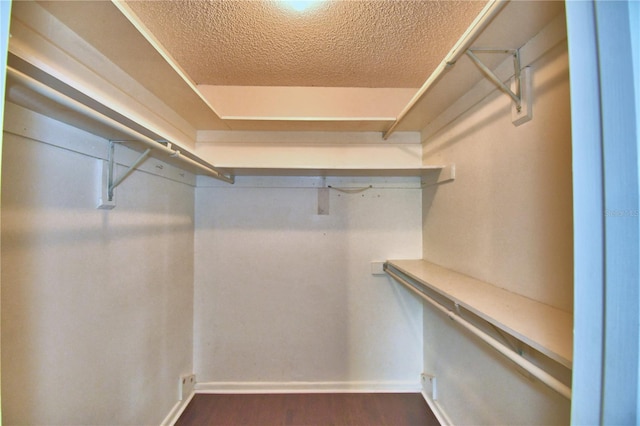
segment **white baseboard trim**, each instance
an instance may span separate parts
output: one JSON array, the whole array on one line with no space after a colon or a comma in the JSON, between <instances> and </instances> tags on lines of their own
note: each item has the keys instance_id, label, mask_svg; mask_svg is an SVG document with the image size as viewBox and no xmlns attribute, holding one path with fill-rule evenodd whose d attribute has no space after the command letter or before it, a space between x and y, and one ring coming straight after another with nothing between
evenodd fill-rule
<instances>
[{"instance_id":1,"label":"white baseboard trim","mask_svg":"<svg viewBox=\"0 0 640 426\"><path fill-rule=\"evenodd\" d=\"M195 393L383 393L387 392L400 393L416 393L421 392L421 387L418 381L395 381L391 382L201 382L196 383L195 388Z\"/></svg>"},{"instance_id":2,"label":"white baseboard trim","mask_svg":"<svg viewBox=\"0 0 640 426\"><path fill-rule=\"evenodd\" d=\"M442 408L438 402L433 400L426 390L423 389L421 393L423 397L432 411L436 417L441 426L454 426L450 418Z\"/></svg>"},{"instance_id":3,"label":"white baseboard trim","mask_svg":"<svg viewBox=\"0 0 640 426\"><path fill-rule=\"evenodd\" d=\"M196 392L191 392L191 394L186 398L176 403L169 413L162 422L160 426L173 426L177 421L188 405L194 396Z\"/></svg>"}]
</instances>

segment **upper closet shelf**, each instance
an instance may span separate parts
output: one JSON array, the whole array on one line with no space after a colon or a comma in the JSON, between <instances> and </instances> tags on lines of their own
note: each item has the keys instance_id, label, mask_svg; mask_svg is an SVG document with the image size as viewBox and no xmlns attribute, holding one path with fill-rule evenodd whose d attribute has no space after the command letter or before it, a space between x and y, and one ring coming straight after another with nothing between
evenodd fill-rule
<instances>
[{"instance_id":1,"label":"upper closet shelf","mask_svg":"<svg viewBox=\"0 0 640 426\"><path fill-rule=\"evenodd\" d=\"M78 95L82 102L64 93L76 93L73 89L59 82L57 84L59 91L14 68L12 64L21 62L10 54L10 64L8 68L7 99L25 107L114 141L121 141L131 148L143 152L140 158L141 163L148 155L196 174L208 175L229 183L234 183L234 176L324 176L349 177L422 177L430 172L440 170L451 170L452 166L439 165L408 167L297 167L293 166L273 167L235 167L214 166L185 148L166 141L134 122L114 112L100 107L95 101L91 102L87 97ZM451 172L446 172L447 176L451 176ZM49 82L54 79L49 76ZM115 181L113 187L119 184ZM135 169L136 163L131 170Z\"/></svg>"},{"instance_id":2,"label":"upper closet shelf","mask_svg":"<svg viewBox=\"0 0 640 426\"><path fill-rule=\"evenodd\" d=\"M183 147L162 139L127 118L112 111L108 116L108 110L86 96L80 96L84 103L60 91L13 67L13 56L9 55L10 59L7 67L6 96L8 100L33 111L41 113L55 119L72 125L115 142L122 143L136 150L143 152L124 177L115 181L109 189L110 194L129 173L135 169L149 156L195 174L206 175L232 184L234 180L233 175L227 176L224 172ZM113 157L109 155L110 170L113 168ZM58 87L64 87L62 83L58 81ZM67 92L73 92L73 89L67 87ZM40 77L46 73L40 72ZM50 82L54 79L49 76Z\"/></svg>"},{"instance_id":3,"label":"upper closet shelf","mask_svg":"<svg viewBox=\"0 0 640 426\"><path fill-rule=\"evenodd\" d=\"M337 113L335 117L311 116L302 118L277 115L258 118L248 114L220 115L195 84L124 2L15 2L12 13L10 52L48 72L78 90L86 89L99 96L96 100L118 112L133 111L155 125L154 131L173 139L172 134L204 130L307 131L333 131L382 132L387 137L395 131L421 131L479 83L483 78L476 65L465 52L485 48L521 51L521 66L525 67L539 56L540 43L532 41L546 31L546 26L562 13L563 2L549 1L542 2L491 0L431 76L402 109L377 116L348 116ZM482 55L482 62L502 83L514 75L513 65L505 69L502 64L508 59L500 55ZM559 36L545 36L550 39L566 37L566 32L558 31ZM56 31L41 30L56 27ZM545 49L554 44L544 43Z\"/></svg>"},{"instance_id":4,"label":"upper closet shelf","mask_svg":"<svg viewBox=\"0 0 640 426\"><path fill-rule=\"evenodd\" d=\"M422 130L463 97L468 97L473 88L485 77L489 78L496 88L510 93L509 81L517 75L519 70L530 65L545 51L551 48L566 38L565 20L562 14L564 2L552 1L524 1L490 0L475 20L416 93L384 134L385 139L396 131ZM514 102L524 102L528 108L529 93L523 93L527 90L526 84L522 89L522 93L516 94ZM529 109L524 113L518 109L514 124L520 124L530 113ZM513 52L518 52L518 63L514 69ZM528 84L528 76L523 74L523 80ZM488 55L482 54L504 52L503 56L499 54ZM483 93L478 99L484 98L488 93ZM482 56L481 62L474 52Z\"/></svg>"},{"instance_id":5,"label":"upper closet shelf","mask_svg":"<svg viewBox=\"0 0 640 426\"><path fill-rule=\"evenodd\" d=\"M56 89L14 68L13 64L23 64L20 60L10 54L7 85L7 99L27 108L75 126L113 141L120 141L132 148L142 152L141 161L148 155L196 174L208 175L229 183L234 183L234 176L324 176L349 177L422 177L430 172L440 170L449 170L446 175L451 176L452 166L438 165L407 167L301 167L292 166L272 167L254 167L214 166L182 146L174 145L131 120L101 105L58 81L54 85ZM32 67L24 67L37 74ZM66 94L75 94L80 100ZM54 81L53 77L47 76L48 81Z\"/></svg>"},{"instance_id":6,"label":"upper closet shelf","mask_svg":"<svg viewBox=\"0 0 640 426\"><path fill-rule=\"evenodd\" d=\"M397 271L415 281L419 284L478 316L568 368L572 368L573 320L572 314L459 273L447 269L424 260L391 260L386 263L386 270Z\"/></svg>"},{"instance_id":7,"label":"upper closet shelf","mask_svg":"<svg viewBox=\"0 0 640 426\"><path fill-rule=\"evenodd\" d=\"M439 165L431 165L433 166L411 167L391 167L387 168L379 167L357 167L353 168L343 167L338 168L334 167L230 167L220 167L235 176L300 176L304 177L309 176L334 177L422 177L431 172L446 169L451 166Z\"/></svg>"},{"instance_id":8,"label":"upper closet shelf","mask_svg":"<svg viewBox=\"0 0 640 426\"><path fill-rule=\"evenodd\" d=\"M221 117L222 121L232 130L248 131L339 131L382 132L391 126L394 122L395 118L380 118L354 117L350 118L340 117L331 118L323 117L310 117L306 118L296 117L274 117L268 118L262 117L258 118L254 117Z\"/></svg>"}]
</instances>

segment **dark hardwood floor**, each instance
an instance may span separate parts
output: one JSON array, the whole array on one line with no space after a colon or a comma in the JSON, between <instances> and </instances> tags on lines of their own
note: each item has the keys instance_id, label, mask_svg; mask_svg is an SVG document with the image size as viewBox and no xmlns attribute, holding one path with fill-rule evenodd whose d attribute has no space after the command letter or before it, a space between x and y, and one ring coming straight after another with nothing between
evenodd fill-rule
<instances>
[{"instance_id":1,"label":"dark hardwood floor","mask_svg":"<svg viewBox=\"0 0 640 426\"><path fill-rule=\"evenodd\" d=\"M407 393L395 394L373 393L364 394L348 393L318 393L316 394L196 394L176 424L176 426L239 425L257 425L261 426L276 425L391 425L395 426L414 425L436 426L440 424L420 394Z\"/></svg>"}]
</instances>

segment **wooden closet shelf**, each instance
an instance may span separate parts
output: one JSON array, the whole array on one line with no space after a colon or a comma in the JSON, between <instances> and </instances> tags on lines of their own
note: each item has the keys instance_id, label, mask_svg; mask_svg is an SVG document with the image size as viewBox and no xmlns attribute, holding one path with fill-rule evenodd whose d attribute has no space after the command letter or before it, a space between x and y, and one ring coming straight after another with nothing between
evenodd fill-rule
<instances>
[{"instance_id":1,"label":"wooden closet shelf","mask_svg":"<svg viewBox=\"0 0 640 426\"><path fill-rule=\"evenodd\" d=\"M217 166L236 176L322 176L345 177L421 177L430 172L436 170L440 170L448 167L443 165L432 165L434 166L411 167L391 167L387 168L375 167L335 168L337 167L243 167Z\"/></svg>"},{"instance_id":2,"label":"wooden closet shelf","mask_svg":"<svg viewBox=\"0 0 640 426\"><path fill-rule=\"evenodd\" d=\"M572 368L573 314L462 274L442 267L424 260L388 260L385 266L390 267L423 286L447 298L467 310L480 317L568 368Z\"/></svg>"}]
</instances>

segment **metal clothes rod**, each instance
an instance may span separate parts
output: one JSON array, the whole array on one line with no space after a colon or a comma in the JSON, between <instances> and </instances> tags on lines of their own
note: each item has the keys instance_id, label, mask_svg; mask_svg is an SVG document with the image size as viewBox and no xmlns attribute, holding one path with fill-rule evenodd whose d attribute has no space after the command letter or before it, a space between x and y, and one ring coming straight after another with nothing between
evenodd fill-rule
<instances>
[{"instance_id":1,"label":"metal clothes rod","mask_svg":"<svg viewBox=\"0 0 640 426\"><path fill-rule=\"evenodd\" d=\"M423 97L431 87L437 83L447 70L451 68L466 51L488 25L495 16L505 7L509 0L492 0L486 5L467 30L457 42L449 53L433 72L401 112L388 130L384 133L383 138L388 139L400 123Z\"/></svg>"},{"instance_id":2,"label":"metal clothes rod","mask_svg":"<svg viewBox=\"0 0 640 426\"><path fill-rule=\"evenodd\" d=\"M200 170L210 176L223 181L234 184L234 176L227 176L221 171L204 161L200 162L195 161L190 158L180 155L180 151L174 150L167 146L146 136L99 112L94 110L79 102L55 90L35 79L9 66L6 68L8 77L14 78L26 87L43 96L56 102L73 111L87 116L96 121L113 128L131 137L136 141L142 143L148 147L165 153Z\"/></svg>"},{"instance_id":3,"label":"metal clothes rod","mask_svg":"<svg viewBox=\"0 0 640 426\"><path fill-rule=\"evenodd\" d=\"M452 320L492 347L508 359L524 369L531 374L548 387L570 400L571 398L571 389L563 383L545 371L516 353L509 348L471 324L453 311L449 310L445 307L429 296L423 293L407 281L395 273L385 266L385 272L398 282L428 302L434 307L445 314Z\"/></svg>"}]
</instances>

